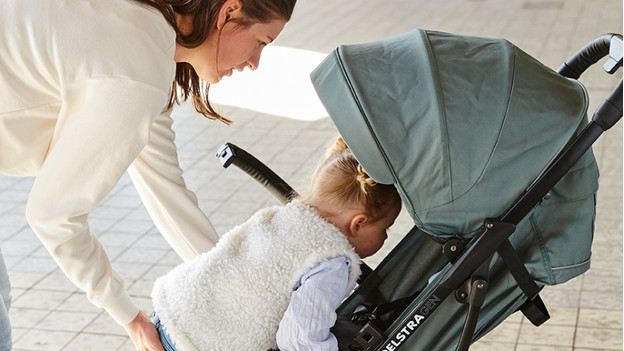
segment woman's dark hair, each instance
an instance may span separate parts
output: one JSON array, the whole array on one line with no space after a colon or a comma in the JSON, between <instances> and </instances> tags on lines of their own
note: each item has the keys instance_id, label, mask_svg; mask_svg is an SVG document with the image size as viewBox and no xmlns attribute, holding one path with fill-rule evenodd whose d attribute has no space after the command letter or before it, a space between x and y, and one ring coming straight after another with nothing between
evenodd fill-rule
<instances>
[{"instance_id":1,"label":"woman's dark hair","mask_svg":"<svg viewBox=\"0 0 624 351\"><path fill-rule=\"evenodd\" d=\"M226 0L134 0L150 6L160 11L177 33L176 39L179 44L185 47L191 48L199 46L205 41L216 21L219 10ZM209 84L201 80L191 65L187 63L177 63L175 79L167 109L171 108L175 104L192 97L195 109L200 113L210 119L217 119L229 125L232 121L222 116L216 111L208 100ZM245 17L242 21L237 21L242 25L249 25L253 23L265 23L275 19L282 19L289 21L295 6L296 0L239 0L242 6L241 10ZM187 35L182 35L176 23L175 18L175 13L192 16L193 30ZM177 87L181 88L182 100L178 95Z\"/></svg>"}]
</instances>

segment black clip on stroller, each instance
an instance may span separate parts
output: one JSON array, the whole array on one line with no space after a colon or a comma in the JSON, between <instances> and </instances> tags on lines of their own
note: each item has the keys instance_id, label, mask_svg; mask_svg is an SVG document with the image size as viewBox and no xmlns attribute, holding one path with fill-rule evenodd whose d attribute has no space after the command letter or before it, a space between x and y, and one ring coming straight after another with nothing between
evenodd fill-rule
<instances>
[{"instance_id":1,"label":"black clip on stroller","mask_svg":"<svg viewBox=\"0 0 624 351\"><path fill-rule=\"evenodd\" d=\"M622 35L606 34L586 45L555 73L505 40L468 37L416 29L397 37L371 43L338 47L312 74L312 80L320 98L347 144L365 169L377 182L395 185L416 225L374 271L366 268L357 288L338 308L338 321L332 330L338 339L340 350L467 350L471 344L519 309L537 327L550 317L538 294L545 285L560 284L586 271L589 267L598 173L591 147L598 137L622 118L622 79L609 97L597 109L587 125L587 92L576 79L590 66L608 55L604 70L613 75L622 65ZM216 153L225 167L233 163L252 176L285 203L296 193L287 183L251 155L232 144L226 144Z\"/></svg>"}]
</instances>

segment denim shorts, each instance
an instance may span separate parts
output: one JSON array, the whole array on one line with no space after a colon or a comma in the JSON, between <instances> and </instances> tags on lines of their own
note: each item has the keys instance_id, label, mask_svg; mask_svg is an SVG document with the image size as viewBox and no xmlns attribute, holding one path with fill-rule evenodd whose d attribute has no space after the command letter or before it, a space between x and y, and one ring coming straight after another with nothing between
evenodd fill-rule
<instances>
[{"instance_id":1,"label":"denim shorts","mask_svg":"<svg viewBox=\"0 0 624 351\"><path fill-rule=\"evenodd\" d=\"M154 315L154 322L153 322L159 334L160 339L165 351L177 351L177 350L174 345L175 345L166 331L166 329L162 324L157 314L155 312Z\"/></svg>"}]
</instances>

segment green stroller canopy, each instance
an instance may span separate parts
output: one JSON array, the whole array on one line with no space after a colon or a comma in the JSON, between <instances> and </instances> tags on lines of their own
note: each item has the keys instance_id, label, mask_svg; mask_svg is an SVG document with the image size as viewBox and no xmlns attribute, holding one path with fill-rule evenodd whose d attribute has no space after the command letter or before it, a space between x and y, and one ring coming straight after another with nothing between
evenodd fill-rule
<instances>
[{"instance_id":1,"label":"green stroller canopy","mask_svg":"<svg viewBox=\"0 0 624 351\"><path fill-rule=\"evenodd\" d=\"M343 138L365 170L377 182L396 186L408 211L418 228L430 235L443 239L457 237L469 240L481 231L485 218L497 218L515 202L573 137L587 124L588 94L579 82L559 75L505 40L463 36L417 29L382 41L337 47L310 75L318 95ZM564 282L588 270L595 213L595 193L598 187L598 170L591 148L565 175L542 201L518 225L509 240L521 256L527 268L537 282L550 285Z\"/></svg>"},{"instance_id":2,"label":"green stroller canopy","mask_svg":"<svg viewBox=\"0 0 624 351\"><path fill-rule=\"evenodd\" d=\"M376 42L339 47L322 62L312 74L312 81L319 96L342 136L369 175L377 182L396 185L410 214L421 229L435 236L472 235L481 227L484 218L497 216L523 192L586 120L587 94L579 82L564 78L535 60L506 40L461 36L417 29L396 37ZM572 196L585 196L595 191L595 186L585 186Z\"/></svg>"}]
</instances>

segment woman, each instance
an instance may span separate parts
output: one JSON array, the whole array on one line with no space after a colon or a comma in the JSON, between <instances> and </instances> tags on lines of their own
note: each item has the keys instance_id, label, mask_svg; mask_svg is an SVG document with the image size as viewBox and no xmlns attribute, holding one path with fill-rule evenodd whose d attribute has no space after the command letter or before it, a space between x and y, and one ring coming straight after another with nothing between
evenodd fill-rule
<instances>
[{"instance_id":1,"label":"woman","mask_svg":"<svg viewBox=\"0 0 624 351\"><path fill-rule=\"evenodd\" d=\"M0 173L16 176L36 176L25 212L29 224L69 279L86 292L90 301L106 310L128 332L138 350L162 350L154 325L129 297L99 242L89 229L87 216L113 188L127 169L157 227L177 253L186 261L212 248L218 237L207 217L199 208L194 194L186 188L178 163L170 114L172 106L181 100L192 98L197 111L209 118L230 122L214 111L207 99L208 86L237 70L257 68L262 49L279 35L292 13L295 0L98 0L74 1L11 0L0 3L0 122ZM10 301L6 297L0 304L0 326L8 323L7 311ZM10 328L0 332L0 341L9 341L3 348L10 349ZM7 272L4 268L0 274L0 283ZM0 291L9 290L5 282Z\"/></svg>"}]
</instances>

